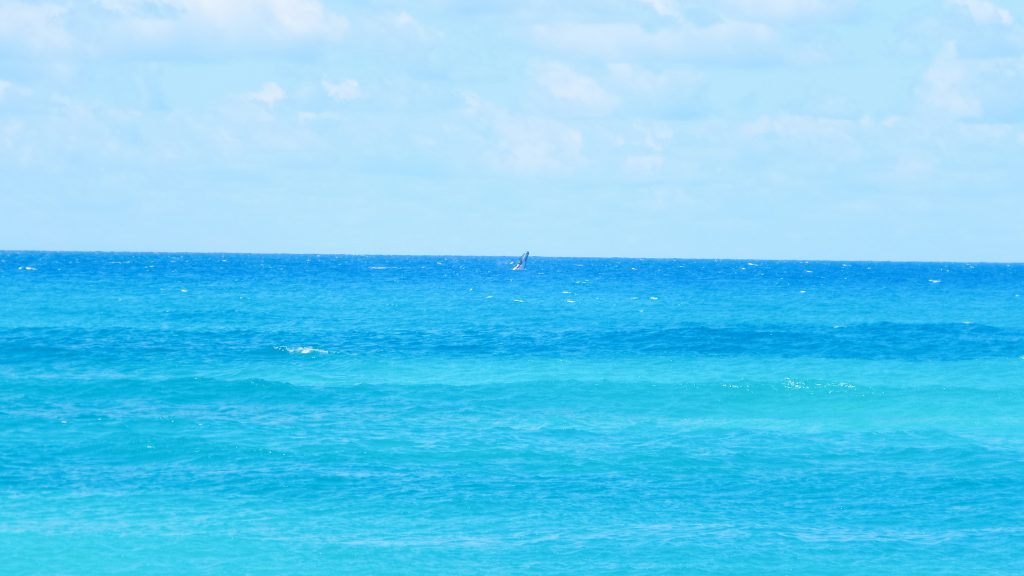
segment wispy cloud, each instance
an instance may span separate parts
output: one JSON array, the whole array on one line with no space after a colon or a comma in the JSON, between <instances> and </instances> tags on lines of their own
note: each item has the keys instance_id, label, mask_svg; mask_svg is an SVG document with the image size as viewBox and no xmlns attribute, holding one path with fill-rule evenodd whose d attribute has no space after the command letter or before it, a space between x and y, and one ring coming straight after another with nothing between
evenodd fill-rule
<instances>
[{"instance_id":1,"label":"wispy cloud","mask_svg":"<svg viewBox=\"0 0 1024 576\"><path fill-rule=\"evenodd\" d=\"M421 41L428 41L436 39L442 35L439 32L423 24L408 12L402 11L395 15L392 21L393 27L410 35Z\"/></svg>"},{"instance_id":2,"label":"wispy cloud","mask_svg":"<svg viewBox=\"0 0 1024 576\"><path fill-rule=\"evenodd\" d=\"M36 50L67 49L71 44L71 37L66 28L64 20L68 10L64 5L49 3L28 3L0 0L0 45L6 42Z\"/></svg>"},{"instance_id":3,"label":"wispy cloud","mask_svg":"<svg viewBox=\"0 0 1024 576\"><path fill-rule=\"evenodd\" d=\"M660 15L665 17L681 19L683 17L682 12L676 0L639 0L644 4L648 5L652 9Z\"/></svg>"},{"instance_id":4,"label":"wispy cloud","mask_svg":"<svg viewBox=\"0 0 1024 576\"><path fill-rule=\"evenodd\" d=\"M1012 25L1014 21L1012 14L1006 9L986 0L948 0L949 4L961 7L966 9L974 21L982 24L997 23L1005 25Z\"/></svg>"},{"instance_id":5,"label":"wispy cloud","mask_svg":"<svg viewBox=\"0 0 1024 576\"><path fill-rule=\"evenodd\" d=\"M127 39L139 42L193 42L201 36L204 43L250 43L294 41L336 41L344 36L349 26L347 19L324 6L319 0L98 0L108 17L115 19L109 24Z\"/></svg>"},{"instance_id":6,"label":"wispy cloud","mask_svg":"<svg viewBox=\"0 0 1024 576\"><path fill-rule=\"evenodd\" d=\"M626 157L624 162L626 171L637 174L647 174L655 172L663 166L664 162L664 156L656 154L649 154L645 155L631 155Z\"/></svg>"},{"instance_id":7,"label":"wispy cloud","mask_svg":"<svg viewBox=\"0 0 1024 576\"><path fill-rule=\"evenodd\" d=\"M482 100L478 95L470 93L465 96L465 113L473 123L492 133L488 139L489 147L481 151L485 158L489 158L501 170L523 174L555 173L573 169L583 162L582 150L584 139L580 131L559 121L544 117L514 114L503 108Z\"/></svg>"},{"instance_id":8,"label":"wispy cloud","mask_svg":"<svg viewBox=\"0 0 1024 576\"><path fill-rule=\"evenodd\" d=\"M248 94L247 97L251 100L261 103L269 107L274 105L285 98L285 92L281 86L274 82L267 82L260 90Z\"/></svg>"},{"instance_id":9,"label":"wispy cloud","mask_svg":"<svg viewBox=\"0 0 1024 576\"><path fill-rule=\"evenodd\" d=\"M851 141L850 131L861 124L845 119L804 115L783 114L783 115L764 116L744 126L744 132L748 135L758 137L770 136L790 140L818 143L829 140L836 141Z\"/></svg>"},{"instance_id":10,"label":"wispy cloud","mask_svg":"<svg viewBox=\"0 0 1024 576\"><path fill-rule=\"evenodd\" d=\"M979 116L982 112L981 102L967 93L967 69L963 62L958 58L957 47L954 42L948 42L924 75L922 91L924 100L932 107L959 117L970 117Z\"/></svg>"},{"instance_id":11,"label":"wispy cloud","mask_svg":"<svg viewBox=\"0 0 1024 576\"><path fill-rule=\"evenodd\" d=\"M540 66L537 80L551 95L557 99L580 105L592 110L607 110L613 107L617 101L615 97L607 92L592 78L586 75L582 74L563 64L557 63L550 63Z\"/></svg>"},{"instance_id":12,"label":"wispy cloud","mask_svg":"<svg viewBox=\"0 0 1024 576\"><path fill-rule=\"evenodd\" d=\"M826 14L840 10L849 2L841 0L727 0L721 4L723 10L734 17L771 21L799 19Z\"/></svg>"},{"instance_id":13,"label":"wispy cloud","mask_svg":"<svg viewBox=\"0 0 1024 576\"><path fill-rule=\"evenodd\" d=\"M325 80L321 82L322 86L327 94L332 98L336 100L343 101L358 99L361 95L361 90L358 81L353 79L348 79L335 83Z\"/></svg>"},{"instance_id":14,"label":"wispy cloud","mask_svg":"<svg viewBox=\"0 0 1024 576\"><path fill-rule=\"evenodd\" d=\"M0 79L0 103L6 98L21 97L30 96L33 92L31 89L24 85L20 84L4 79Z\"/></svg>"},{"instance_id":15,"label":"wispy cloud","mask_svg":"<svg viewBox=\"0 0 1024 576\"><path fill-rule=\"evenodd\" d=\"M568 23L539 25L534 29L539 42L552 47L582 54L616 60L639 58L656 59L665 58L695 60L711 60L735 58L750 59L761 59L776 39L775 33L771 27L759 23L728 20L705 26L697 26L684 20L670 27L652 30L633 23L623 22L601 23Z\"/></svg>"}]
</instances>

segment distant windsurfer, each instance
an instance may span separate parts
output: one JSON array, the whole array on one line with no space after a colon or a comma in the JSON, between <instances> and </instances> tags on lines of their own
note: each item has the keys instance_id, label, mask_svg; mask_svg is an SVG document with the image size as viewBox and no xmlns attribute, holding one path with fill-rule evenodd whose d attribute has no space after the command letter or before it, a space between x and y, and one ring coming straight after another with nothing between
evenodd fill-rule
<instances>
[{"instance_id":1,"label":"distant windsurfer","mask_svg":"<svg viewBox=\"0 0 1024 576\"><path fill-rule=\"evenodd\" d=\"M524 270L529 256L529 250L522 255L517 263L512 270Z\"/></svg>"}]
</instances>

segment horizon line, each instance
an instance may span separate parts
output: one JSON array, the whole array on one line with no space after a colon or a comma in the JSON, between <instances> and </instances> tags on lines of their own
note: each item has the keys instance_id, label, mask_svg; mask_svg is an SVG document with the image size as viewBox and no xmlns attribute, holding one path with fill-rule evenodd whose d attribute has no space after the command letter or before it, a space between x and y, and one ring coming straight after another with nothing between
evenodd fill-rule
<instances>
[{"instance_id":1,"label":"horizon line","mask_svg":"<svg viewBox=\"0 0 1024 576\"><path fill-rule=\"evenodd\" d=\"M133 250L52 250L30 249L0 249L0 254L27 253L108 254L198 255L271 256L335 256L358 257L463 258L518 258L513 254L406 254L360 253L306 252L249 252L227 251L184 251L162 250L149 251ZM713 261L760 262L817 262L862 263L923 264L989 264L1018 265L1024 262L1014 261L982 260L898 260L796 258L714 257L665 257L619 256L535 255L531 252L531 258L550 259L615 259L620 260Z\"/></svg>"}]
</instances>

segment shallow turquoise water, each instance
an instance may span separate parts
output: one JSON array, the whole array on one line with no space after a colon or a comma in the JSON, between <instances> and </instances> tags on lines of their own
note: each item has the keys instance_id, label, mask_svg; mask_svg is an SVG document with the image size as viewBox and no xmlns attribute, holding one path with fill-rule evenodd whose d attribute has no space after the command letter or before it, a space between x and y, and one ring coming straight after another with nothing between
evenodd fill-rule
<instances>
[{"instance_id":1,"label":"shallow turquoise water","mask_svg":"<svg viewBox=\"0 0 1024 576\"><path fill-rule=\"evenodd\" d=\"M528 271L511 272L508 258L25 253L0 252L0 556L3 574L620 574L1024 574L1024 265L700 261L532 258Z\"/></svg>"}]
</instances>

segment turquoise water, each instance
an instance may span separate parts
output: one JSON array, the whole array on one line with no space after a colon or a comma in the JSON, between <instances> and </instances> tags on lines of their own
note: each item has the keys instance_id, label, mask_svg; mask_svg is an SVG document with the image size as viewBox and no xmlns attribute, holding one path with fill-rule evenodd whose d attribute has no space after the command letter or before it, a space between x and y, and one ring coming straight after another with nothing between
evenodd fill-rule
<instances>
[{"instance_id":1,"label":"turquoise water","mask_svg":"<svg viewBox=\"0 0 1024 576\"><path fill-rule=\"evenodd\" d=\"M0 252L0 572L6 574L1024 574L1024 289L1024 265L988 265L531 258L527 271L512 272L509 258L297 256Z\"/></svg>"}]
</instances>

